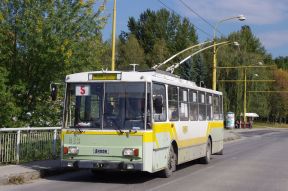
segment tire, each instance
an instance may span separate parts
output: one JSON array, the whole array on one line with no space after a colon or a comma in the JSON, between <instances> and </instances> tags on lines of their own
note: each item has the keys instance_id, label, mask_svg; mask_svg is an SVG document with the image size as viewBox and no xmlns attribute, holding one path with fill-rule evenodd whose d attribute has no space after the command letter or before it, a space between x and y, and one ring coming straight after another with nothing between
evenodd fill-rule
<instances>
[{"instance_id":1,"label":"tire","mask_svg":"<svg viewBox=\"0 0 288 191\"><path fill-rule=\"evenodd\" d=\"M174 171L176 171L177 160L177 156L172 145L171 144L169 152L169 156L166 167L165 168L165 169L160 172L160 176L164 178L167 178L171 176Z\"/></svg>"},{"instance_id":2,"label":"tire","mask_svg":"<svg viewBox=\"0 0 288 191\"><path fill-rule=\"evenodd\" d=\"M206 145L206 147L205 156L200 159L201 163L205 164L209 164L209 163L211 159L212 148L211 145L211 141L209 138L208 141Z\"/></svg>"}]
</instances>

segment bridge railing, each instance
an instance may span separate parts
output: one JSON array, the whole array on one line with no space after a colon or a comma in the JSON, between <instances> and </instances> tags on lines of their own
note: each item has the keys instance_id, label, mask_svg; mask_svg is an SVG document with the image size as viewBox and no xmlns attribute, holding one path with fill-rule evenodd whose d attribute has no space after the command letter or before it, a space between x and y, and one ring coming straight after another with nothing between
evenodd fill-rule
<instances>
[{"instance_id":1,"label":"bridge railing","mask_svg":"<svg viewBox=\"0 0 288 191\"><path fill-rule=\"evenodd\" d=\"M0 164L17 163L15 164L37 160L41 160L54 159L60 156L60 132L61 127L29 127L25 128L0 128Z\"/></svg>"}]
</instances>

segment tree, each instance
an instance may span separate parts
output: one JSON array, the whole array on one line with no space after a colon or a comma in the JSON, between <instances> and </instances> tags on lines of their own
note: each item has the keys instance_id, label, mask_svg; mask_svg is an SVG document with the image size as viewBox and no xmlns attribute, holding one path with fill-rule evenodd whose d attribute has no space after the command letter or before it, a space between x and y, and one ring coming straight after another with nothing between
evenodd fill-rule
<instances>
[{"instance_id":1,"label":"tree","mask_svg":"<svg viewBox=\"0 0 288 191\"><path fill-rule=\"evenodd\" d=\"M28 120L25 116L27 112L33 114L49 97L49 85L51 81L63 82L66 74L73 72L79 72L102 68L101 56L107 49L106 45L102 42L101 30L106 22L106 16L102 15L103 10L103 6L95 7L96 0L90 0L86 1L80 0L55 0L47 1L37 0L9 1L5 0L0 2L0 22L1 26L0 33L0 43L4 45L0 49L0 66L4 66L9 71L7 85L10 87L20 87L18 88L13 88L12 94L14 98L17 96L16 103L22 110L23 112L19 119Z\"/></svg>"},{"instance_id":2,"label":"tree","mask_svg":"<svg viewBox=\"0 0 288 191\"><path fill-rule=\"evenodd\" d=\"M0 128L7 127L14 127L18 125L19 125L17 117L21 111L19 107L16 106L15 101L10 90L11 89L10 87L6 85L7 81L8 72L2 67L0 67L0 108L1 106L0 115Z\"/></svg>"},{"instance_id":3,"label":"tree","mask_svg":"<svg viewBox=\"0 0 288 191\"><path fill-rule=\"evenodd\" d=\"M220 66L231 66L235 67L240 66L257 65L260 61L265 64L269 65L272 61L271 56L267 54L259 39L254 35L249 26L243 26L240 31L229 34L228 40L232 42L236 41L240 43L239 51L231 46L220 47L217 53L218 62L217 65ZM237 83L224 83L219 86L221 91L223 91L226 95L228 100L224 102L226 110L234 111L238 117L243 111L243 103L244 87L244 83L239 82ZM258 95L247 93L247 112L256 112L262 117L268 117L271 106L269 103L270 98L268 94L256 94ZM244 69L222 69L217 71L218 75L217 79L226 80L244 80ZM252 80L256 77L252 77L257 73L261 79L272 79L271 72L265 69L259 69L251 68L247 70L247 79ZM267 83L253 83L247 82L247 91L254 90L267 90L271 89L271 84Z\"/></svg>"},{"instance_id":4,"label":"tree","mask_svg":"<svg viewBox=\"0 0 288 191\"><path fill-rule=\"evenodd\" d=\"M288 121L288 93L284 91L288 91L288 72L284 70L280 69L278 69L274 71L274 77L276 80L275 84L273 88L274 91L281 91L277 93L272 95L271 97L271 101L273 104L273 106L270 114L273 121L276 122L283 122L287 123Z\"/></svg>"},{"instance_id":5,"label":"tree","mask_svg":"<svg viewBox=\"0 0 288 191\"><path fill-rule=\"evenodd\" d=\"M274 59L276 66L277 64L277 67L281 69L288 70L288 56L284 57L280 56L276 58L275 57L275 61Z\"/></svg>"},{"instance_id":6,"label":"tree","mask_svg":"<svg viewBox=\"0 0 288 191\"><path fill-rule=\"evenodd\" d=\"M140 68L145 68L144 51L138 42L134 35L130 34L126 42L120 43L119 48L119 57L117 67L119 69L129 69L129 64L139 64L140 66Z\"/></svg>"},{"instance_id":7,"label":"tree","mask_svg":"<svg viewBox=\"0 0 288 191\"><path fill-rule=\"evenodd\" d=\"M165 60L164 56L172 55L184 49L193 44L197 43L197 38L196 32L193 25L187 18L181 19L180 16L170 12L165 9L160 10L155 12L148 9L144 13L140 14L140 18L137 20L133 17L129 18L128 25L129 32L124 32L120 35L120 39L126 40L130 33L134 35L143 49L146 57L146 63L149 68L156 64ZM174 61L180 60L188 55L181 56Z\"/></svg>"}]
</instances>

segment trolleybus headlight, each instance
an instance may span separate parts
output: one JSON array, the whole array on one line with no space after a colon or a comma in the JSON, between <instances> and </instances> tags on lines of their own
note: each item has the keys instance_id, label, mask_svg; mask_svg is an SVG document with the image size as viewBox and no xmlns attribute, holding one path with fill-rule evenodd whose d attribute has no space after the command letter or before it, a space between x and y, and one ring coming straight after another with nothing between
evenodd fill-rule
<instances>
[{"instance_id":1,"label":"trolleybus headlight","mask_svg":"<svg viewBox=\"0 0 288 191\"><path fill-rule=\"evenodd\" d=\"M79 153L79 151L78 147L69 147L69 153L71 154L75 154L75 155Z\"/></svg>"},{"instance_id":2,"label":"trolleybus headlight","mask_svg":"<svg viewBox=\"0 0 288 191\"><path fill-rule=\"evenodd\" d=\"M139 149L135 148L126 148L124 149L123 150L123 156L138 156L139 154Z\"/></svg>"}]
</instances>

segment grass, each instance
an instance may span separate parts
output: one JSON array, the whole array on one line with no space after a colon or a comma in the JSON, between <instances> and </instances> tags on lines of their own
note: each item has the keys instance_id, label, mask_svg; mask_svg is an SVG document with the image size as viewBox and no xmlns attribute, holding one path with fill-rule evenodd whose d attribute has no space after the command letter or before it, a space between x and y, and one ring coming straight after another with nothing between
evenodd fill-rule
<instances>
[{"instance_id":1,"label":"grass","mask_svg":"<svg viewBox=\"0 0 288 191\"><path fill-rule=\"evenodd\" d=\"M270 123L266 122L254 122L253 124L253 128L288 128L288 124L282 123L274 123L268 122Z\"/></svg>"}]
</instances>

